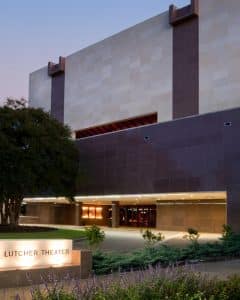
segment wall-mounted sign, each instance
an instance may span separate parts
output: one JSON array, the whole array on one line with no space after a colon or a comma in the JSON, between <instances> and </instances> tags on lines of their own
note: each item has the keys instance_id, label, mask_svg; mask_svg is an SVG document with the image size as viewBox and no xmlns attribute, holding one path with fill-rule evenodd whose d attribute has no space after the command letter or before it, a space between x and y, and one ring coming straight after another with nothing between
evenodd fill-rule
<instances>
[{"instance_id":1,"label":"wall-mounted sign","mask_svg":"<svg viewBox=\"0 0 240 300\"><path fill-rule=\"evenodd\" d=\"M24 268L29 269L35 267L54 267L68 265L72 263L72 240L0 240L0 270L13 269L22 269Z\"/></svg>"}]
</instances>

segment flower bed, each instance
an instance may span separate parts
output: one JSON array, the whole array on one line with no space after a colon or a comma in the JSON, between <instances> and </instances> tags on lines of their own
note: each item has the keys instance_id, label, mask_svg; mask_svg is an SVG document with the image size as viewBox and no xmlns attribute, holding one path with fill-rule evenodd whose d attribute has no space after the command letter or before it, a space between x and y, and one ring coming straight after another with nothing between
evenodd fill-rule
<instances>
[{"instance_id":1,"label":"flower bed","mask_svg":"<svg viewBox=\"0 0 240 300\"><path fill-rule=\"evenodd\" d=\"M216 300L214 299L235 300L240 299L240 277L231 277L225 280L210 279L199 274L195 273L187 268L175 269L163 269L158 266L154 268L151 267L144 271L131 272L127 273L119 273L101 277L95 277L85 282L77 281L73 281L67 284L57 282L53 280L53 284L42 290L36 288L32 290L32 300L38 300L89 300L154 300L160 299L183 300Z\"/></svg>"}]
</instances>

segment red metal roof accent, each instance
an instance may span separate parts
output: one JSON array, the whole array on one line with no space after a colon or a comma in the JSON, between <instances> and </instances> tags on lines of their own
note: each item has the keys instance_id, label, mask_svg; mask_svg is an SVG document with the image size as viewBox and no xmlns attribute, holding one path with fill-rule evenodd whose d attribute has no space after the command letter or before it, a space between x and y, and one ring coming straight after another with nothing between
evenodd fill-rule
<instances>
[{"instance_id":1,"label":"red metal roof accent","mask_svg":"<svg viewBox=\"0 0 240 300\"><path fill-rule=\"evenodd\" d=\"M77 139L108 133L126 129L133 128L150 124L157 123L157 113L153 113L147 115L135 117L134 118L118 121L111 123L107 124L103 124L98 126L88 128L79 130L75 132L76 136Z\"/></svg>"}]
</instances>

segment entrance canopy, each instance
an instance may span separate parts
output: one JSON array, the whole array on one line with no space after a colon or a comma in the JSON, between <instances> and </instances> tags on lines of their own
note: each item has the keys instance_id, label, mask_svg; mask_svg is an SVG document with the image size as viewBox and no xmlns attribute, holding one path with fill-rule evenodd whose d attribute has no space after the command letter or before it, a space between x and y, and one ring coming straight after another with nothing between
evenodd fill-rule
<instances>
[{"instance_id":1,"label":"entrance canopy","mask_svg":"<svg viewBox=\"0 0 240 300\"><path fill-rule=\"evenodd\" d=\"M76 203L81 202L87 204L104 205L108 205L115 201L122 205L140 205L159 204L182 203L188 203L192 202L194 203L199 202L207 204L216 203L216 202L225 204L227 196L225 191L218 191L212 192L211 191L207 192L179 193L169 193L149 194L115 195L107 195L85 196L76 196L75 199ZM59 198L51 197L37 197L33 198L26 198L23 200L27 203L37 202L48 203L69 203L67 199L63 197L57 197Z\"/></svg>"}]
</instances>

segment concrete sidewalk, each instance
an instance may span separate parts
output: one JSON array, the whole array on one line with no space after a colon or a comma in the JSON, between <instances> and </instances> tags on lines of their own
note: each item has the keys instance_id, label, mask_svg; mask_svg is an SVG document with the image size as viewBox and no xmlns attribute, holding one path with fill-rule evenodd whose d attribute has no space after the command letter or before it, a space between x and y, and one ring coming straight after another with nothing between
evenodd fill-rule
<instances>
[{"instance_id":1,"label":"concrete sidewalk","mask_svg":"<svg viewBox=\"0 0 240 300\"><path fill-rule=\"evenodd\" d=\"M230 276L235 275L239 275L240 277L240 260L227 260L225 261L224 261L200 263L196 266L196 271L200 272L207 275L211 277L217 277L220 279L225 279Z\"/></svg>"}]
</instances>

